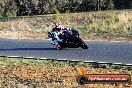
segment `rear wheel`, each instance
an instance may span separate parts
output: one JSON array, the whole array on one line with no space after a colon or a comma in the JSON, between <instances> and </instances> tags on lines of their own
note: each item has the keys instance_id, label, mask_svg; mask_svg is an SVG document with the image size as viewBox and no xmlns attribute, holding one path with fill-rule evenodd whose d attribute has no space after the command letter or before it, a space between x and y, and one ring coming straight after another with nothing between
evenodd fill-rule
<instances>
[{"instance_id":1,"label":"rear wheel","mask_svg":"<svg viewBox=\"0 0 132 88\"><path fill-rule=\"evenodd\" d=\"M81 39L80 40L80 44L81 48L86 49L88 49L88 47L86 43Z\"/></svg>"},{"instance_id":2,"label":"rear wheel","mask_svg":"<svg viewBox=\"0 0 132 88\"><path fill-rule=\"evenodd\" d=\"M88 49L88 46L86 44L82 43L81 48L86 49Z\"/></svg>"}]
</instances>

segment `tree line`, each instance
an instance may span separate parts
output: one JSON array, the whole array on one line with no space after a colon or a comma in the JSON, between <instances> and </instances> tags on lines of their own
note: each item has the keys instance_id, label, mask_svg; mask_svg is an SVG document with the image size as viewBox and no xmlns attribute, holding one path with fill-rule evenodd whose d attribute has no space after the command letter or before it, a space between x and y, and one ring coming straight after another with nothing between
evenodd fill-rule
<instances>
[{"instance_id":1,"label":"tree line","mask_svg":"<svg viewBox=\"0 0 132 88\"><path fill-rule=\"evenodd\" d=\"M132 8L132 1L130 0L0 0L0 17L7 17L18 16L22 16L39 15L49 14L60 13L79 12L96 11L108 10L117 9L128 9Z\"/></svg>"}]
</instances>

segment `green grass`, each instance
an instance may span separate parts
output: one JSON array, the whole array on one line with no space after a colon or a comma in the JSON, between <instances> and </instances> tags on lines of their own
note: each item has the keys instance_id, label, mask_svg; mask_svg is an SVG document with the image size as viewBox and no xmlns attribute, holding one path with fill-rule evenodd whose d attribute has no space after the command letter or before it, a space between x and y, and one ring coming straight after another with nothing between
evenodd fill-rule
<instances>
[{"instance_id":1,"label":"green grass","mask_svg":"<svg viewBox=\"0 0 132 88\"><path fill-rule=\"evenodd\" d=\"M58 60L49 59L45 60L41 60L36 58L34 59L19 58L12 58L4 57L0 57L0 65L9 66L7 65L12 66L34 66L32 67L37 66L45 66L45 65L53 67L65 67L70 66L74 67L81 66L88 68L86 67L102 68L105 69L109 68L114 69L122 69L131 70L132 72L132 66L127 67L123 66L118 66L108 65L104 65L93 63L86 63L82 61L67 61L63 60L65 61L61 60L62 61Z\"/></svg>"},{"instance_id":2,"label":"green grass","mask_svg":"<svg viewBox=\"0 0 132 88\"><path fill-rule=\"evenodd\" d=\"M39 66L43 65L41 66L46 65L58 67L66 67L71 65L72 66L82 65L82 66L86 67L93 66L91 64L82 62L81 61L79 62L75 62L65 61L51 60L46 60L32 59L17 58L10 58L4 57L0 57L0 65L14 65L18 66L27 65L34 66L41 65Z\"/></svg>"}]
</instances>

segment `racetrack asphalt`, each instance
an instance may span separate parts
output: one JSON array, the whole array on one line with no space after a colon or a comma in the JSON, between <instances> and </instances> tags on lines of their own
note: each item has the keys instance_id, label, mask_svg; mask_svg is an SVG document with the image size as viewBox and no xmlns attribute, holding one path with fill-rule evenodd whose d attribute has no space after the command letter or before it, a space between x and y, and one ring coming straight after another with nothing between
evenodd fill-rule
<instances>
[{"instance_id":1,"label":"racetrack asphalt","mask_svg":"<svg viewBox=\"0 0 132 88\"><path fill-rule=\"evenodd\" d=\"M132 43L119 42L101 41L85 41L89 47L89 49L73 48L69 48L61 50L56 50L55 46L51 45L49 40L27 40L9 39L0 39L0 56L12 56L29 57L43 58L52 59L65 59L72 60L89 61L104 62L115 63L132 64Z\"/></svg>"}]
</instances>

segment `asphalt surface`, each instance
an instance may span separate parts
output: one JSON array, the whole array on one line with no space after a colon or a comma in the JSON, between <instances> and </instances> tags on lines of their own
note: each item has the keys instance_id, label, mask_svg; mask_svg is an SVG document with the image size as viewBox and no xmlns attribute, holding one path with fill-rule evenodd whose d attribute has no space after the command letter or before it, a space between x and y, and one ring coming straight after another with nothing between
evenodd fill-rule
<instances>
[{"instance_id":1,"label":"asphalt surface","mask_svg":"<svg viewBox=\"0 0 132 88\"><path fill-rule=\"evenodd\" d=\"M115 42L101 41L85 41L89 47L89 49L73 48L69 48L62 50L57 50L56 51L55 46L51 45L49 40L25 40L7 39L0 39L0 56L12 56L29 57L43 58L54 59L63 59L74 60L89 61L104 62L115 63L132 64L132 43Z\"/></svg>"}]
</instances>

